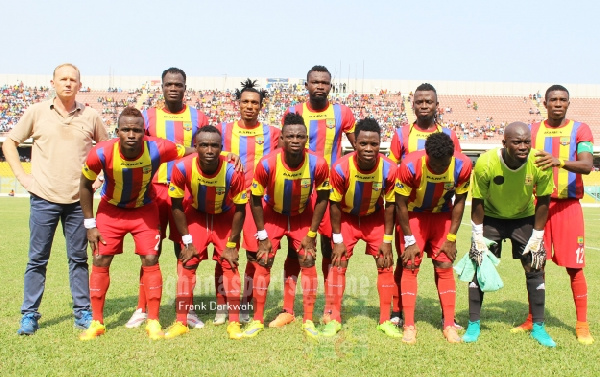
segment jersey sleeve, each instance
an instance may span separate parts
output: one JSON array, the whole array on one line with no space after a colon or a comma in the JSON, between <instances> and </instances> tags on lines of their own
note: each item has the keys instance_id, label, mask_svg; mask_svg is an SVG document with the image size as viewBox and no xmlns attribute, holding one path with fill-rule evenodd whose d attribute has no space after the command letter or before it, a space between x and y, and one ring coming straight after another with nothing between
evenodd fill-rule
<instances>
[{"instance_id":1,"label":"jersey sleeve","mask_svg":"<svg viewBox=\"0 0 600 377\"><path fill-rule=\"evenodd\" d=\"M538 197L544 196L551 195L554 189L554 183L552 169L542 170L537 168L538 174L537 180L535 184L535 196Z\"/></svg>"},{"instance_id":2,"label":"jersey sleeve","mask_svg":"<svg viewBox=\"0 0 600 377\"><path fill-rule=\"evenodd\" d=\"M450 135L455 147L455 152L459 152L460 153L462 152L459 140L457 137L456 133L454 130L450 130L451 135Z\"/></svg>"},{"instance_id":3,"label":"jersey sleeve","mask_svg":"<svg viewBox=\"0 0 600 377\"><path fill-rule=\"evenodd\" d=\"M202 111L198 111L198 116L199 114L198 121L198 125L199 127L203 127L209 125L209 120L207 116Z\"/></svg>"},{"instance_id":4,"label":"jersey sleeve","mask_svg":"<svg viewBox=\"0 0 600 377\"><path fill-rule=\"evenodd\" d=\"M97 146L91 150L82 169L82 174L88 179L92 181L96 180L98 174L102 171L103 167L99 157L98 156L97 151L99 147Z\"/></svg>"},{"instance_id":5,"label":"jersey sleeve","mask_svg":"<svg viewBox=\"0 0 600 377\"><path fill-rule=\"evenodd\" d=\"M400 162L401 156L401 144L399 134L401 132L401 128L399 128L395 130L395 131L390 144L390 153L388 157L389 158L394 162L397 164Z\"/></svg>"},{"instance_id":6,"label":"jersey sleeve","mask_svg":"<svg viewBox=\"0 0 600 377\"><path fill-rule=\"evenodd\" d=\"M473 198L478 199L485 199L487 196L490 183L487 160L483 161L481 155L477 162L473 171L473 181L472 194Z\"/></svg>"},{"instance_id":7,"label":"jersey sleeve","mask_svg":"<svg viewBox=\"0 0 600 377\"><path fill-rule=\"evenodd\" d=\"M315 184L315 190L319 191L324 190L330 191L331 187L329 177L329 171L327 162L323 159L319 157L315 170L314 178Z\"/></svg>"},{"instance_id":8,"label":"jersey sleeve","mask_svg":"<svg viewBox=\"0 0 600 377\"><path fill-rule=\"evenodd\" d=\"M384 193L384 198L386 203L391 203L395 202L396 183L397 179L397 166L391 165L389 170L388 175L385 180L386 193Z\"/></svg>"},{"instance_id":9,"label":"jersey sleeve","mask_svg":"<svg viewBox=\"0 0 600 377\"><path fill-rule=\"evenodd\" d=\"M185 188L187 179L186 174L186 169L184 161L178 162L180 163L175 164L172 171L170 185L169 183L168 195L173 198L184 198L185 194Z\"/></svg>"},{"instance_id":10,"label":"jersey sleeve","mask_svg":"<svg viewBox=\"0 0 600 377\"><path fill-rule=\"evenodd\" d=\"M403 196L410 196L413 189L413 184L414 174L410 170L406 163L402 162L397 170L397 175L398 183L397 181L395 192Z\"/></svg>"},{"instance_id":11,"label":"jersey sleeve","mask_svg":"<svg viewBox=\"0 0 600 377\"><path fill-rule=\"evenodd\" d=\"M345 106L342 106L342 131L347 134L354 133L356 121L354 115L349 107Z\"/></svg>"},{"instance_id":12,"label":"jersey sleeve","mask_svg":"<svg viewBox=\"0 0 600 377\"><path fill-rule=\"evenodd\" d=\"M346 191L345 186L345 179L343 171L341 164L337 163L331 168L330 179L331 190L330 193L329 200L336 202L341 202L343 198L345 191Z\"/></svg>"},{"instance_id":13,"label":"jersey sleeve","mask_svg":"<svg viewBox=\"0 0 600 377\"><path fill-rule=\"evenodd\" d=\"M577 132L576 137L577 149L577 153L588 152L593 154L593 135L590 128L586 123L582 123Z\"/></svg>"},{"instance_id":14,"label":"jersey sleeve","mask_svg":"<svg viewBox=\"0 0 600 377\"><path fill-rule=\"evenodd\" d=\"M179 144L176 144L170 141L162 139L158 139L157 142L159 143L161 151L160 155L160 159L161 163L163 163L175 160L181 157L185 154L185 147Z\"/></svg>"},{"instance_id":15,"label":"jersey sleeve","mask_svg":"<svg viewBox=\"0 0 600 377\"><path fill-rule=\"evenodd\" d=\"M285 111L281 118L281 126L283 126L285 117L290 111L293 107L288 107Z\"/></svg>"},{"instance_id":16,"label":"jersey sleeve","mask_svg":"<svg viewBox=\"0 0 600 377\"><path fill-rule=\"evenodd\" d=\"M231 183L230 190L232 200L236 205L245 204L248 202L247 192L245 188L245 177L243 173L235 171L233 175Z\"/></svg>"},{"instance_id":17,"label":"jersey sleeve","mask_svg":"<svg viewBox=\"0 0 600 377\"><path fill-rule=\"evenodd\" d=\"M271 127L271 133L272 137L271 142L271 150L275 150L278 146L280 137L281 135L281 131L279 128L272 126Z\"/></svg>"},{"instance_id":18,"label":"jersey sleeve","mask_svg":"<svg viewBox=\"0 0 600 377\"><path fill-rule=\"evenodd\" d=\"M455 191L457 195L468 193L470 186L470 180L472 169L472 163L468 157L462 160L464 163L460 172L456 184L456 191Z\"/></svg>"},{"instance_id":19,"label":"jersey sleeve","mask_svg":"<svg viewBox=\"0 0 600 377\"><path fill-rule=\"evenodd\" d=\"M267 159L263 158L259 162L255 169L251 190L251 194L254 196L263 196L265 192L265 189L268 184L269 177L267 172L265 168L265 164L269 163Z\"/></svg>"},{"instance_id":20,"label":"jersey sleeve","mask_svg":"<svg viewBox=\"0 0 600 377\"><path fill-rule=\"evenodd\" d=\"M10 131L8 135L10 139L16 142L21 143L27 139L32 136L33 132L34 120L34 110L30 109L25 111L25 112L18 122Z\"/></svg>"}]
</instances>

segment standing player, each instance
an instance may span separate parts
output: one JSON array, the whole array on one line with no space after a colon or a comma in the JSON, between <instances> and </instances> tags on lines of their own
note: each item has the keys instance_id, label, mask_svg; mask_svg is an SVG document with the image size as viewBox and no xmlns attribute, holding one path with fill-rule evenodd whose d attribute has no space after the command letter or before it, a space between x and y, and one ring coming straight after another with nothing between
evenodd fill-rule
<instances>
[{"instance_id":1,"label":"standing player","mask_svg":"<svg viewBox=\"0 0 600 377\"><path fill-rule=\"evenodd\" d=\"M38 311L44 293L47 267L58 222L62 224L69 267L69 278L76 329L88 329L92 316L90 307L86 233L83 224L83 216L79 200L79 180L81 167L92 147L93 141L100 142L109 138L99 115L91 108L75 100L81 85L78 67L67 63L56 67L53 73L51 84L56 93L56 97L30 107L9 134L2 147L6 159L19 182L30 194L30 227L29 256L24 275L24 296L21 311L22 317L17 334L22 335L33 335L37 330L41 315ZM27 174L21 165L17 147L29 137L33 138L31 174Z\"/></svg>"},{"instance_id":2,"label":"standing player","mask_svg":"<svg viewBox=\"0 0 600 377\"><path fill-rule=\"evenodd\" d=\"M553 260L557 265L565 267L570 278L576 312L576 337L581 344L592 344L594 340L590 333L587 318L587 283L582 269L585 265L584 248L584 225L582 209L579 201L584 193L581 175L590 173L593 167L593 137L588 124L567 119L566 115L569 105L569 93L566 88L560 85L553 85L546 91L544 105L548 111L548 120L532 125L532 146L538 150L536 164L543 168L552 167L555 188L551 197L548 219L545 227L544 242ZM515 328L513 332L532 330L532 318L530 313L526 322Z\"/></svg>"},{"instance_id":3,"label":"standing player","mask_svg":"<svg viewBox=\"0 0 600 377\"><path fill-rule=\"evenodd\" d=\"M543 244L544 227L547 219L550 196L553 190L552 172L535 166L535 155L537 151L531 149L531 133L526 123L514 122L507 126L504 133L503 148L496 148L481 155L478 159L473 172L472 207L471 219L473 228L470 255L479 265L487 249L483 237L498 243L489 250L500 259L503 239L511 239L513 259L519 259L525 271L528 297L533 317L533 322L531 336L544 346L555 347L555 343L545 329L544 323L545 291L544 269L546 254ZM476 342L480 334L480 314L483 295L476 276L469 285L469 325L462 339L466 342ZM537 200L534 205L534 192Z\"/></svg>"},{"instance_id":4,"label":"standing player","mask_svg":"<svg viewBox=\"0 0 600 377\"><path fill-rule=\"evenodd\" d=\"M354 148L354 135L355 119L353 113L347 106L339 104L333 104L328 101L328 96L331 90L331 74L325 66L314 66L308 71L305 86L308 92L309 98L308 102L298 104L288 109L286 113L295 113L301 115L304 119L308 134L308 149L325 158L330 168L341 156L342 136L344 132ZM298 256L288 242L288 256L284 265L284 299L283 310L277 318L268 325L271 327L282 327L294 320L294 303L297 277L300 271ZM328 220L330 215L326 211L323 222L319 226L319 231L321 235L322 267L325 283L325 289L327 289L327 278L329 267L331 263L331 226Z\"/></svg>"},{"instance_id":5,"label":"standing player","mask_svg":"<svg viewBox=\"0 0 600 377\"><path fill-rule=\"evenodd\" d=\"M401 289L403 309L405 317L403 342L410 344L416 343L416 330L414 316L417 293L417 278L424 251L433 261L435 283L437 287L444 320L443 327L443 336L451 343L459 343L461 340L457 333L454 320L456 296L456 286L452 265L456 257L456 235L460 225L469 188L472 161L462 153L456 152L452 138L443 132L430 134L425 143L425 150L410 153L403 159L399 169L396 202L399 223L404 237L400 253L403 266Z\"/></svg>"},{"instance_id":6,"label":"standing player","mask_svg":"<svg viewBox=\"0 0 600 377\"><path fill-rule=\"evenodd\" d=\"M158 318L162 289L162 277L158 260L160 238L158 210L154 197L153 187L151 180L161 164L183 156L185 152L185 147L161 139L144 136L144 119L140 111L128 106L119 116L118 125L118 138L98 144L90 153L82 170L80 189L81 202L87 236L94 256L90 284L91 300L93 312L93 320L89 328L79 336L80 340L91 340L104 333L103 311L106 293L110 283L109 269L114 256L123 252L123 242L125 235L129 233L133 235L136 247L135 251L141 258L143 273L142 281L148 305L148 320L146 331L151 339L155 340L164 337ZM92 184L102 170L106 180L101 193L101 199L97 212L97 220L93 215L93 191Z\"/></svg>"},{"instance_id":7,"label":"standing player","mask_svg":"<svg viewBox=\"0 0 600 377\"><path fill-rule=\"evenodd\" d=\"M436 89L429 83L423 83L416 88L413 99L413 110L416 116L416 121L412 124L397 129L392 138L390 146L390 153L389 158L393 161L399 164L407 154L424 149L425 142L431 134L440 132L449 135L454 143L455 152L461 152L460 144L454 131L437 123L438 102ZM402 326L401 311L402 309L401 282L403 267L400 255L399 257L394 276L398 291L393 300L392 318L392 322L398 326ZM395 242L397 251L400 252L401 248L400 241L402 237L401 227L396 223L396 233Z\"/></svg>"},{"instance_id":8,"label":"standing player","mask_svg":"<svg viewBox=\"0 0 600 377\"><path fill-rule=\"evenodd\" d=\"M333 164L330 174L331 189L330 200L330 215L333 243L332 264L327 281L326 307L331 311L329 321L320 333L325 336L334 336L341 328L341 313L342 299L345 287L345 276L349 259L352 255L354 247L359 240L367 242L365 253L375 257L378 274L377 285L380 302L380 315L378 329L392 337L402 337L399 329L390 322L390 306L394 292L392 243L394 223L394 193L396 177L396 164L380 154L381 128L374 118L366 118L357 122L355 130L356 151L341 158Z\"/></svg>"},{"instance_id":9,"label":"standing player","mask_svg":"<svg viewBox=\"0 0 600 377\"><path fill-rule=\"evenodd\" d=\"M175 324L166 331L165 338L173 338L188 332L188 315L192 302L198 264L203 260L208 259L208 246L212 243L214 247L213 259L218 263L221 275L217 291L225 296L226 300L216 304L227 306L229 310L229 323L227 331L231 339L240 339L242 335L239 319L240 295L240 277L237 269L240 235L244 221L246 204L248 200L243 173L235 171L235 166L229 163L221 155L221 135L215 126L204 126L196 133L196 147L197 155L177 162L173 170L169 193L172 200L173 216L182 240L183 249L181 253L182 268L178 271L176 310L177 316ZM191 193L191 203L184 211L183 204L186 191Z\"/></svg>"},{"instance_id":10,"label":"standing player","mask_svg":"<svg viewBox=\"0 0 600 377\"><path fill-rule=\"evenodd\" d=\"M199 128L208 124L208 118L201 112L194 108L187 106L184 102L186 87L186 75L183 70L176 68L170 68L162 72L162 85L165 107L161 109L154 107L143 112L145 123L145 129L146 135L161 138L182 145L188 149L188 153L194 153L193 144L195 134ZM177 234L171 211L171 201L167 193L172 169L175 162L171 161L162 165L155 176L153 183L156 194L156 201L159 210L161 237L161 244L166 235L167 225L170 232L170 239L173 240L176 257L179 259L180 248L179 241L180 236ZM140 270L140 284L138 305L136 310L125 326L129 328L138 327L147 319L145 291L142 284L144 270ZM205 326L192 309L189 314L188 322L197 329ZM178 263L178 269L182 268Z\"/></svg>"},{"instance_id":11,"label":"standing player","mask_svg":"<svg viewBox=\"0 0 600 377\"><path fill-rule=\"evenodd\" d=\"M242 85L242 90L236 90L236 98L239 102L240 112L240 119L234 122L222 123L219 128L221 133L223 149L238 155L245 169L245 187L250 190L255 168L260 158L270 153L277 148L281 133L280 129L259 122L258 118L263 105L263 101L266 95L265 90L256 90L256 81L246 80ZM256 254L258 246L255 236L256 228L253 217L248 215L251 211L249 202L246 211L246 216L243 228L243 245L248 259L244 275L244 294L242 298L242 305L241 322L249 323L248 304L252 302L252 279L254 275L254 265L251 260ZM222 274L221 266L217 263L215 273L215 285L219 286ZM218 325L224 323L226 314L217 312L214 324ZM224 302L224 297L218 295L217 304Z\"/></svg>"},{"instance_id":12,"label":"standing player","mask_svg":"<svg viewBox=\"0 0 600 377\"><path fill-rule=\"evenodd\" d=\"M290 113L285 116L281 138L282 148L262 158L256 168L252 188L252 199L251 208L257 229L258 249L255 260L254 291L255 308L254 319L243 333L247 337L255 337L264 327L264 311L272 264L281 239L285 234L298 254L302 273L301 277L304 307L303 328L306 335L313 338L318 336L312 318L318 281L315 267L316 249L316 232L325 212L330 189L328 166L324 159L304 149L308 138L304 120L301 115ZM314 189L318 192L314 209L311 205L311 195Z\"/></svg>"}]
</instances>

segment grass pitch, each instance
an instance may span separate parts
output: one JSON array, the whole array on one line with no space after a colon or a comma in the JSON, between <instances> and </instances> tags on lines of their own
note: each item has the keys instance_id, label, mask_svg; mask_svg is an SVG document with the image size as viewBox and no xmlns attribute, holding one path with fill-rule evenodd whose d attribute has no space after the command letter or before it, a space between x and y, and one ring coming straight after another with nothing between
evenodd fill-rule
<instances>
[{"instance_id":1,"label":"grass pitch","mask_svg":"<svg viewBox=\"0 0 600 377\"><path fill-rule=\"evenodd\" d=\"M210 324L215 313L210 310L214 289L213 274L215 261L210 260L200 263L194 304L204 304L207 308L197 313L207 324L205 328L169 341L150 341L142 328L130 330L123 327L137 304L139 258L133 254L132 239L127 237L124 255L116 257L111 268L111 282L105 309L106 335L89 342L79 342L73 323L64 238L59 226L48 269L45 294L40 311L43 315L38 332L33 337L16 336L22 303L23 273L27 260L29 199L1 197L0 202L0 285L0 375L213 375L332 376L408 375L415 376L451 375L501 376L524 375L600 376L600 306L598 299L600 280L600 236L595 227L600 219L600 208L585 208L587 248L587 266L585 270L589 289L589 323L597 342L590 346L579 345L574 336L575 314L568 276L564 270L549 262L546 275L546 317L547 329L559 346L555 349L544 349L526 334L512 334L508 331L525 318L527 311L525 277L519 262L505 257L498 268L506 286L501 291L486 294L482 314L482 333L478 343L451 345L444 340L440 326L441 312L434 283L431 263L427 259L423 264L419 276L419 293L416 312L418 343L412 347L376 331L379 310L376 283L376 269L372 258L361 253L365 245L360 243L349 265L343 317L343 330L335 337L312 342L302 336L300 317L285 329L267 329L255 338L232 341L226 337L225 327ZM164 281L161 322L165 328L174 321L175 263L171 245L166 243L161 262ZM266 322L276 317L282 303L282 270L285 251L276 257L266 310ZM467 284L459 282L457 286L457 320L464 325L468 322ZM463 225L458 236L459 258L468 250L470 226ZM315 310L315 321L323 311L324 299L319 260L320 289ZM295 310L299 316L302 312L301 295L298 291ZM468 206L462 223L468 224ZM242 255L241 268L246 265Z\"/></svg>"}]
</instances>

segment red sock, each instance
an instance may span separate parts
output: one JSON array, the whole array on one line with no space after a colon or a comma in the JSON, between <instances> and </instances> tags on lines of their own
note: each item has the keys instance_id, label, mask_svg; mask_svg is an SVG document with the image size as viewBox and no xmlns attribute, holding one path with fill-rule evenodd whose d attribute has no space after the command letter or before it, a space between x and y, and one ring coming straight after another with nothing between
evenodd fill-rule
<instances>
[{"instance_id":1,"label":"red sock","mask_svg":"<svg viewBox=\"0 0 600 377\"><path fill-rule=\"evenodd\" d=\"M148 320L158 320L159 316L160 303L162 295L162 276L159 264L151 266L142 266L143 272L144 287L147 300L148 314Z\"/></svg>"},{"instance_id":2,"label":"red sock","mask_svg":"<svg viewBox=\"0 0 600 377\"><path fill-rule=\"evenodd\" d=\"M390 319L390 307L393 295L394 295L396 286L394 282L394 275L392 269L388 268L378 268L378 272L377 285L379 295L380 307L380 324Z\"/></svg>"},{"instance_id":3,"label":"red sock","mask_svg":"<svg viewBox=\"0 0 600 377\"><path fill-rule=\"evenodd\" d=\"M304 311L303 318L303 322L313 319L313 312L314 306L316 299L316 295L318 284L318 280L317 275L316 268L317 267L313 266L309 268L305 267L301 267L301 283L303 295L303 305Z\"/></svg>"},{"instance_id":4,"label":"red sock","mask_svg":"<svg viewBox=\"0 0 600 377\"><path fill-rule=\"evenodd\" d=\"M300 265L298 259L294 258L287 258L284 263L284 296L283 309L289 313L294 315L294 305L297 282L298 276L300 272Z\"/></svg>"},{"instance_id":5,"label":"red sock","mask_svg":"<svg viewBox=\"0 0 600 377\"><path fill-rule=\"evenodd\" d=\"M142 312L146 312L146 307L147 303L146 302L146 298L143 281L143 270L141 267L140 270L139 291L138 298L138 303L137 308L141 308Z\"/></svg>"},{"instance_id":6,"label":"red sock","mask_svg":"<svg viewBox=\"0 0 600 377\"><path fill-rule=\"evenodd\" d=\"M90 289L90 295L93 317L93 319L103 323L103 310L105 302L106 293L109 287L110 283L109 267L102 267L92 266L92 270L89 283Z\"/></svg>"},{"instance_id":7,"label":"red sock","mask_svg":"<svg viewBox=\"0 0 600 377\"><path fill-rule=\"evenodd\" d=\"M346 272L348 268L333 267L329 270L328 285L327 289L328 295L326 301L328 302L327 306L331 312L331 318L341 323L341 310L343 295L345 288Z\"/></svg>"},{"instance_id":8,"label":"red sock","mask_svg":"<svg viewBox=\"0 0 600 377\"><path fill-rule=\"evenodd\" d=\"M398 264L394 272L394 281L396 285L396 291L394 294L392 301L392 311L398 313L402 311L402 306L401 285L401 281L403 268L401 264Z\"/></svg>"},{"instance_id":9,"label":"red sock","mask_svg":"<svg viewBox=\"0 0 600 377\"><path fill-rule=\"evenodd\" d=\"M241 290L240 283L240 276L238 270L234 271L230 268L222 268L223 276L223 285L224 291L226 298L228 307L229 319L230 322L239 322L240 302L240 296Z\"/></svg>"},{"instance_id":10,"label":"red sock","mask_svg":"<svg viewBox=\"0 0 600 377\"><path fill-rule=\"evenodd\" d=\"M254 320L258 320L262 323L264 323L264 308L266 301L267 294L270 281L270 268L263 267L256 262L252 262L255 263L254 287L254 299L256 303L254 314Z\"/></svg>"},{"instance_id":11,"label":"red sock","mask_svg":"<svg viewBox=\"0 0 600 377\"><path fill-rule=\"evenodd\" d=\"M434 268L436 285L438 290L438 294L444 320L444 328L448 326L454 326L456 298L456 285L452 268L438 268Z\"/></svg>"},{"instance_id":12,"label":"red sock","mask_svg":"<svg viewBox=\"0 0 600 377\"><path fill-rule=\"evenodd\" d=\"M402 305L405 317L405 326L414 326L414 315L416 303L417 289L418 288L417 277L419 269L417 268L413 271L405 267L402 273L401 283Z\"/></svg>"},{"instance_id":13,"label":"red sock","mask_svg":"<svg viewBox=\"0 0 600 377\"><path fill-rule=\"evenodd\" d=\"M191 270L189 269L183 268L181 260L178 260L178 276L176 298L176 320L187 326L187 315L193 304L193 293L196 282L196 269Z\"/></svg>"},{"instance_id":14,"label":"red sock","mask_svg":"<svg viewBox=\"0 0 600 377\"><path fill-rule=\"evenodd\" d=\"M570 277L573 296L574 302L575 304L577 321L582 322L587 322L587 283L584 274L583 269L567 268L567 271Z\"/></svg>"},{"instance_id":15,"label":"red sock","mask_svg":"<svg viewBox=\"0 0 600 377\"><path fill-rule=\"evenodd\" d=\"M221 263L217 262L215 266L214 276L216 296L216 302L217 308L225 308L227 302L224 285L224 271ZM217 312L224 312L224 310L217 310Z\"/></svg>"},{"instance_id":16,"label":"red sock","mask_svg":"<svg viewBox=\"0 0 600 377\"><path fill-rule=\"evenodd\" d=\"M242 299L242 305L247 305L252 302L253 298L253 279L255 271L255 267L253 263L247 262L244 274L244 287Z\"/></svg>"}]
</instances>

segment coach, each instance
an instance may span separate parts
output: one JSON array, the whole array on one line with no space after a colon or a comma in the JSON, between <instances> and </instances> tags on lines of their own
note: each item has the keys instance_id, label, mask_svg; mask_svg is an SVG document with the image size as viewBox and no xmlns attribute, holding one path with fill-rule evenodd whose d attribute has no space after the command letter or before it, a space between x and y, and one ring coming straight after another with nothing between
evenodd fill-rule
<instances>
[{"instance_id":1,"label":"coach","mask_svg":"<svg viewBox=\"0 0 600 377\"><path fill-rule=\"evenodd\" d=\"M79 201L79 181L82 165L94 141L103 141L109 138L97 112L76 101L76 95L81 87L80 73L77 67L69 63L58 66L54 71L51 84L57 94L53 99L32 105L9 134L7 141L3 143L4 155L19 182L30 194L30 234L29 259L24 276L24 298L21 310L23 315L17 334L22 335L32 335L39 328L38 323L41 315L38 311L44 291L47 265L56 228L60 219L66 240L75 327L87 330L92 318L90 309L86 230L83 225L83 216ZM17 146L28 138L33 138L31 175L26 173L20 163Z\"/></svg>"}]
</instances>

